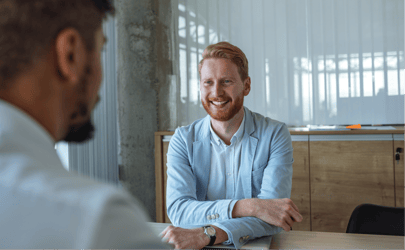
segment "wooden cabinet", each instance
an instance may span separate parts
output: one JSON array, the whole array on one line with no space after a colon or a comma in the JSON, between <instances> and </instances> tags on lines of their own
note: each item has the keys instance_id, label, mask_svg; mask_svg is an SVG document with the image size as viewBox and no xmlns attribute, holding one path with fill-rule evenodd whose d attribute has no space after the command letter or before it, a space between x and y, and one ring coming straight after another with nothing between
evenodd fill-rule
<instances>
[{"instance_id":1,"label":"wooden cabinet","mask_svg":"<svg viewBox=\"0 0 405 250\"><path fill-rule=\"evenodd\" d=\"M309 161L308 140L304 141L292 141L294 151L293 152L294 163L293 164L293 172L292 183L291 200L296 204L299 209L300 214L303 216L303 221L300 223L295 223L292 230L305 231L311 231L310 218L311 220L310 209L310 196L309 173Z\"/></svg>"},{"instance_id":2,"label":"wooden cabinet","mask_svg":"<svg viewBox=\"0 0 405 250\"><path fill-rule=\"evenodd\" d=\"M166 155L168 149L169 141L163 138L166 136L171 136L174 132L156 132L155 135L155 177L156 199L156 222L165 223L171 223L167 215L166 208L166 188L167 176L166 172L167 168L166 164L167 160Z\"/></svg>"},{"instance_id":3,"label":"wooden cabinet","mask_svg":"<svg viewBox=\"0 0 405 250\"><path fill-rule=\"evenodd\" d=\"M392 162L393 152L392 141L310 141L310 156L311 172L310 176L311 190L312 230L326 232L345 232L352 212L356 206L365 203L388 206L395 206L394 187L394 178Z\"/></svg>"},{"instance_id":4,"label":"wooden cabinet","mask_svg":"<svg viewBox=\"0 0 405 250\"><path fill-rule=\"evenodd\" d=\"M167 204L166 203L166 195L167 173L167 164L166 166L167 160L167 155L166 155L168 150L169 142L168 140L163 140L163 167L164 171L163 175L164 183L164 189L163 187L164 193L164 204ZM171 223L171 222L167 214L167 210L166 205L164 205L164 223Z\"/></svg>"},{"instance_id":5,"label":"wooden cabinet","mask_svg":"<svg viewBox=\"0 0 405 250\"><path fill-rule=\"evenodd\" d=\"M395 193L396 201L395 206L398 207L404 207L404 156L404 152L405 148L404 145L404 141L398 140L399 141L394 141L394 153L396 152L397 148L401 148L403 150L400 154L400 158L399 162L397 162L394 157L395 180Z\"/></svg>"},{"instance_id":6,"label":"wooden cabinet","mask_svg":"<svg viewBox=\"0 0 405 250\"><path fill-rule=\"evenodd\" d=\"M298 207L303 217L303 221L294 225L293 230L302 231L345 232L351 214L355 207L363 203L369 203L387 206L404 207L404 151L403 130L399 131L377 131L384 134L374 134L362 131L352 131L349 136L339 131L332 136L325 133L304 133L290 132L292 135L294 152L293 175L291 198ZM166 181L166 155L169 143L169 138L174 132L155 132L155 140L156 204L156 221L170 223L167 216L165 203ZM399 164L395 160L395 150L399 147L403 148ZM326 135L324 139L318 140L321 135ZM349 139L352 135L356 139Z\"/></svg>"}]
</instances>

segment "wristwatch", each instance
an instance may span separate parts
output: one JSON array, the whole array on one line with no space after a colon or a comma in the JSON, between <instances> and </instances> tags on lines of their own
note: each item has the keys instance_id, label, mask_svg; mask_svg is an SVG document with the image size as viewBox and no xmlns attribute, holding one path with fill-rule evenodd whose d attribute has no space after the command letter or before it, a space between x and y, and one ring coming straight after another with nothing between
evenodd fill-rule
<instances>
[{"instance_id":1,"label":"wristwatch","mask_svg":"<svg viewBox=\"0 0 405 250\"><path fill-rule=\"evenodd\" d=\"M216 232L214 228L210 226L205 226L203 227L204 231L204 235L205 234L210 237L210 241L208 245L206 246L211 246L215 243L216 237Z\"/></svg>"}]
</instances>

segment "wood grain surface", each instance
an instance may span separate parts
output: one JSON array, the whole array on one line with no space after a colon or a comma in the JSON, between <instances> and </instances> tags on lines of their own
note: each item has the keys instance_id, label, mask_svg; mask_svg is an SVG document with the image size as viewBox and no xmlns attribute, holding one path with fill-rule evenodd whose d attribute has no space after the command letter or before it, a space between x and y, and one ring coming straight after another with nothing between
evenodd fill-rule
<instances>
[{"instance_id":1,"label":"wood grain surface","mask_svg":"<svg viewBox=\"0 0 405 250\"><path fill-rule=\"evenodd\" d=\"M163 173L164 183L163 187L164 191L164 215L165 217L164 222L167 223L171 223L171 222L167 214L166 199L167 178L167 153L169 145L169 142L163 142L163 163L164 175Z\"/></svg>"},{"instance_id":2,"label":"wood grain surface","mask_svg":"<svg viewBox=\"0 0 405 250\"><path fill-rule=\"evenodd\" d=\"M309 162L308 141L293 141L292 144L294 149L293 154L294 161L293 166L292 188L291 195L291 199L297 206L301 215L303 216L303 221L299 223L294 223L293 230L306 231L311 231L310 218L310 197L309 174Z\"/></svg>"},{"instance_id":3,"label":"wood grain surface","mask_svg":"<svg viewBox=\"0 0 405 250\"><path fill-rule=\"evenodd\" d=\"M162 138L159 134L157 136L155 132L155 172L156 204L156 222L160 222L160 223L164 222L164 215L165 213L163 209L164 207L164 200L163 193L164 195L163 180L162 156L163 153L162 150Z\"/></svg>"},{"instance_id":4,"label":"wood grain surface","mask_svg":"<svg viewBox=\"0 0 405 250\"><path fill-rule=\"evenodd\" d=\"M404 249L404 237L400 236L372 235L338 233L318 232L312 232L294 231L286 232L282 231L281 233L273 236L270 249Z\"/></svg>"},{"instance_id":5,"label":"wood grain surface","mask_svg":"<svg viewBox=\"0 0 405 250\"><path fill-rule=\"evenodd\" d=\"M311 191L312 231L333 232L345 232L351 214L355 207L361 204L366 203L388 206L395 206L394 189L394 173L392 161L393 153L393 141L316 141L310 143L310 157L311 171L310 175Z\"/></svg>"}]
</instances>

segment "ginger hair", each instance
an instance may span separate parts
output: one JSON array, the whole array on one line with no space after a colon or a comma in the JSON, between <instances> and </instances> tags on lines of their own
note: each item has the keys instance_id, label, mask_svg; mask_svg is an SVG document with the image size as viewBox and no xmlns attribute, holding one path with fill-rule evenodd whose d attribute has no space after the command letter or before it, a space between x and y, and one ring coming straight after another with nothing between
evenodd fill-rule
<instances>
[{"instance_id":1,"label":"ginger hair","mask_svg":"<svg viewBox=\"0 0 405 250\"><path fill-rule=\"evenodd\" d=\"M204 51L202 55L203 57L198 66L199 73L201 77L201 69L203 65L205 59L214 58L223 58L231 60L238 68L238 72L240 76L242 81L246 80L247 77L249 77L248 70L248 61L245 55L242 50L228 42L223 41L218 43L209 45Z\"/></svg>"}]
</instances>

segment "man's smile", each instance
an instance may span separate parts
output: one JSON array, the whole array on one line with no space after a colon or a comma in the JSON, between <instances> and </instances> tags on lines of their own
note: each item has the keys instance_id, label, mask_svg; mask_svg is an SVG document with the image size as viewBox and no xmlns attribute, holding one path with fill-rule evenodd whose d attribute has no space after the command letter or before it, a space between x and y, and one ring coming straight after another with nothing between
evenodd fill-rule
<instances>
[{"instance_id":1,"label":"man's smile","mask_svg":"<svg viewBox=\"0 0 405 250\"><path fill-rule=\"evenodd\" d=\"M221 107L227 104L229 101L225 101L219 102L215 101L211 101L211 103L215 106Z\"/></svg>"}]
</instances>

